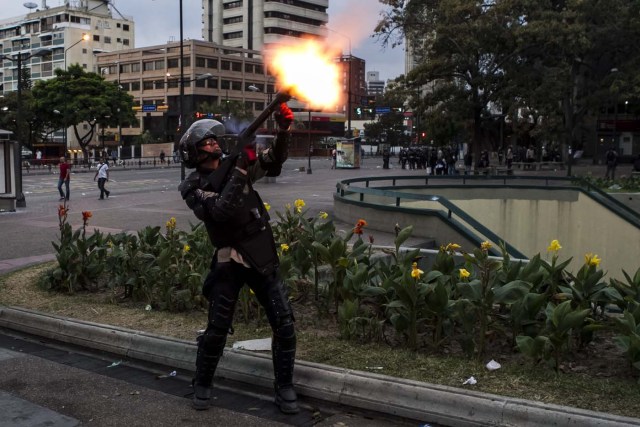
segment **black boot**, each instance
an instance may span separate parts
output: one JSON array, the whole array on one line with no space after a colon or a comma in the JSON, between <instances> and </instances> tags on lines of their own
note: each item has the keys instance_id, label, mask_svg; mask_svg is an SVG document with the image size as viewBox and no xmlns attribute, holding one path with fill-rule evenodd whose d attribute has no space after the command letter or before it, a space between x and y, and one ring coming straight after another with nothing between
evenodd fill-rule
<instances>
[{"instance_id":1,"label":"black boot","mask_svg":"<svg viewBox=\"0 0 640 427\"><path fill-rule=\"evenodd\" d=\"M295 360L296 346L296 339L295 334L291 337L287 338L279 338L275 336L272 347L272 352L275 382L274 381L275 395L275 404L279 407L280 411L286 414L295 414L299 412L299 408L297 402L297 395L293 387L293 372Z\"/></svg>"},{"instance_id":2,"label":"black boot","mask_svg":"<svg viewBox=\"0 0 640 427\"><path fill-rule=\"evenodd\" d=\"M192 407L197 410L205 410L209 408L211 403L212 387L213 377L219 361L223 353L225 340L218 344L219 348L213 348L212 354L204 351L203 344L203 338L201 335L198 339L198 350L196 364L196 373L192 383L194 390L194 394L192 402Z\"/></svg>"},{"instance_id":3,"label":"black boot","mask_svg":"<svg viewBox=\"0 0 640 427\"><path fill-rule=\"evenodd\" d=\"M284 414L295 414L299 413L299 408L297 402L297 395L292 385L279 386L278 384L275 384L275 403Z\"/></svg>"}]
</instances>

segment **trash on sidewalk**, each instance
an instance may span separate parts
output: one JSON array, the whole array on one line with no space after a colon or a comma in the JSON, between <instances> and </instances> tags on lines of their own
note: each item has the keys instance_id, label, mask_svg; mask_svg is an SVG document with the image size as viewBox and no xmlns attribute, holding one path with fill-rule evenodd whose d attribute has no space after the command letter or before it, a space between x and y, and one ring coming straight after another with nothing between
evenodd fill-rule
<instances>
[{"instance_id":1,"label":"trash on sidewalk","mask_svg":"<svg viewBox=\"0 0 640 427\"><path fill-rule=\"evenodd\" d=\"M385 368L381 366L367 366L364 368L371 370L382 370Z\"/></svg>"},{"instance_id":2,"label":"trash on sidewalk","mask_svg":"<svg viewBox=\"0 0 640 427\"><path fill-rule=\"evenodd\" d=\"M492 359L491 361L486 364L486 368L491 371L493 371L501 368L501 364Z\"/></svg>"},{"instance_id":3,"label":"trash on sidewalk","mask_svg":"<svg viewBox=\"0 0 640 427\"><path fill-rule=\"evenodd\" d=\"M156 379L162 379L171 377L175 377L177 374L178 373L174 370L168 374L162 375L158 375L157 374Z\"/></svg>"},{"instance_id":4,"label":"trash on sidewalk","mask_svg":"<svg viewBox=\"0 0 640 427\"><path fill-rule=\"evenodd\" d=\"M118 362L114 362L110 365L106 367L108 368L115 367L121 364L123 362L121 361L116 361Z\"/></svg>"},{"instance_id":5,"label":"trash on sidewalk","mask_svg":"<svg viewBox=\"0 0 640 427\"><path fill-rule=\"evenodd\" d=\"M465 385L473 385L477 384L477 380L472 376L470 377L461 384Z\"/></svg>"},{"instance_id":6,"label":"trash on sidewalk","mask_svg":"<svg viewBox=\"0 0 640 427\"><path fill-rule=\"evenodd\" d=\"M152 310L152 306L149 304L145 306L145 310L147 311L151 311Z\"/></svg>"},{"instance_id":7,"label":"trash on sidewalk","mask_svg":"<svg viewBox=\"0 0 640 427\"><path fill-rule=\"evenodd\" d=\"M271 351L271 337L267 338L235 342L233 345L233 350L238 349L250 351Z\"/></svg>"}]
</instances>

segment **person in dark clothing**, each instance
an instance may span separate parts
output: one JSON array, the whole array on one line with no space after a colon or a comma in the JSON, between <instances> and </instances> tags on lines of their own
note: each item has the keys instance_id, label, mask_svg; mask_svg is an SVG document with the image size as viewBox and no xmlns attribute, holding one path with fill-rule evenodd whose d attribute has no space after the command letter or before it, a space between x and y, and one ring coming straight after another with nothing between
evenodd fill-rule
<instances>
[{"instance_id":1,"label":"person in dark clothing","mask_svg":"<svg viewBox=\"0 0 640 427\"><path fill-rule=\"evenodd\" d=\"M617 166L618 160L618 155L616 151L612 145L605 154L606 168L606 174L604 178L614 180L615 178L615 170Z\"/></svg>"},{"instance_id":2,"label":"person in dark clothing","mask_svg":"<svg viewBox=\"0 0 640 427\"><path fill-rule=\"evenodd\" d=\"M390 154L389 149L385 147L383 151L382 158L383 156L383 169L389 169Z\"/></svg>"},{"instance_id":3,"label":"person in dark clothing","mask_svg":"<svg viewBox=\"0 0 640 427\"><path fill-rule=\"evenodd\" d=\"M209 273L203 283L203 294L209 302L208 324L204 334L199 337L192 405L197 410L209 409L211 400L213 376L223 352L240 290L246 282L264 308L273 332L272 351L274 371L275 403L283 413L291 414L299 412L296 393L293 387L293 372L296 349L294 318L286 290L278 271L279 262L268 214L259 195L253 188L253 182L264 176L278 176L288 155L289 129L294 115L284 102L274 114L279 130L272 145L257 153L253 143L241 148L239 153L222 158L223 150L228 151L225 143L217 138L224 133L224 126L218 121L207 119L195 122L180 140L180 152L186 167L196 169L179 186L182 197L198 219L203 221L215 250Z\"/></svg>"}]
</instances>

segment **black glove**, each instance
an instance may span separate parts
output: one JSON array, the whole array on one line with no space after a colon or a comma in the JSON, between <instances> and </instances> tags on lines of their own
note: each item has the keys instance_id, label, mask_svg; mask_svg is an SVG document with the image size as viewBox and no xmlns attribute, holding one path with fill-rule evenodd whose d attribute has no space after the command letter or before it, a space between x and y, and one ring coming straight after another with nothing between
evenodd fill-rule
<instances>
[{"instance_id":1,"label":"black glove","mask_svg":"<svg viewBox=\"0 0 640 427\"><path fill-rule=\"evenodd\" d=\"M195 190L198 189L198 181L196 180L184 180L179 186L179 190L183 199L186 199L189 194L190 193Z\"/></svg>"}]
</instances>

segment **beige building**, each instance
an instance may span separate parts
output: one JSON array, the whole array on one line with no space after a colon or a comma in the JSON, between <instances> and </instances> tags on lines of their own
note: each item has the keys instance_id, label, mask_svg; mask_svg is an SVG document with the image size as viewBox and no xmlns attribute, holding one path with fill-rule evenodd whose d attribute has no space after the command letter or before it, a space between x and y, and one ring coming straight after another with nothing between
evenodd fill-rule
<instances>
[{"instance_id":1,"label":"beige building","mask_svg":"<svg viewBox=\"0 0 640 427\"><path fill-rule=\"evenodd\" d=\"M20 54L23 69L28 67L33 81L55 77L55 69L64 69L71 64L79 64L88 71L94 71L97 53L134 47L135 33L135 25L130 17L115 15L105 1L89 0L65 1L62 6L48 7L46 0L42 0L41 5L31 2L24 2L26 15L0 20L0 47L2 54L17 60L5 60L0 63L0 72L1 92L5 93L17 90L18 76L17 59ZM64 152L64 132L60 130L54 134L52 139L39 147L46 157L56 157ZM68 131L69 147L74 147L73 132ZM42 56L32 56L43 49L49 50Z\"/></svg>"},{"instance_id":2,"label":"beige building","mask_svg":"<svg viewBox=\"0 0 640 427\"><path fill-rule=\"evenodd\" d=\"M136 136L148 131L154 140L174 142L178 133L180 110L180 42L119 51L97 55L97 70L108 80L119 82L120 87L133 95L139 126L121 129L105 129L110 137L105 145L120 145L117 140L122 140L125 146L134 141ZM186 128L196 117L197 107L203 103L222 105L227 101L241 101L257 115L265 108L268 95L276 90L257 52L239 48L230 48L204 41L188 40L183 43L184 55L184 73L183 122Z\"/></svg>"}]
</instances>

